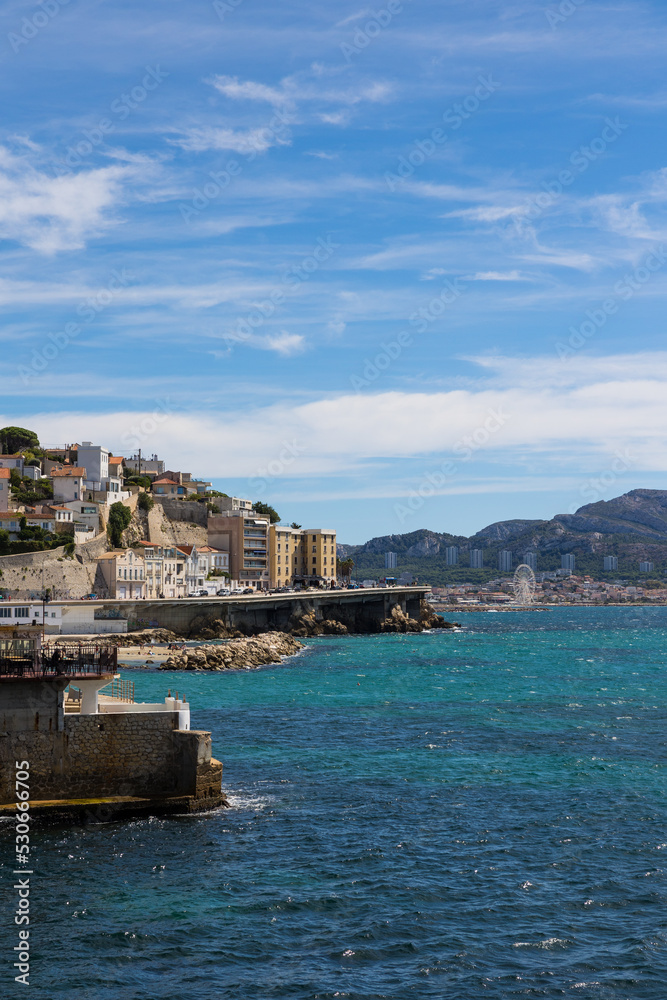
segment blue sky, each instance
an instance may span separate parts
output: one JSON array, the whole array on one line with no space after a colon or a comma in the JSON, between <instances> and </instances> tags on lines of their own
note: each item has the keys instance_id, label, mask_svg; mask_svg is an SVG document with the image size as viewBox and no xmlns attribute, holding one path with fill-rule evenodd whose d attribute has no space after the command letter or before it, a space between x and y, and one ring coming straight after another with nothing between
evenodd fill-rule
<instances>
[{"instance_id":1,"label":"blue sky","mask_svg":"<svg viewBox=\"0 0 667 1000\"><path fill-rule=\"evenodd\" d=\"M3 121L0 137L0 201L3 422L33 426L47 445L88 438L127 455L139 446L236 494L273 502L286 520L335 528L344 542L424 527L468 534L497 519L548 516L640 486L662 488L666 483L664 298L667 287L667 159L665 148L667 9L660 3L417 2L313 4L233 0L131 4L48 0L0 4Z\"/></svg>"}]
</instances>

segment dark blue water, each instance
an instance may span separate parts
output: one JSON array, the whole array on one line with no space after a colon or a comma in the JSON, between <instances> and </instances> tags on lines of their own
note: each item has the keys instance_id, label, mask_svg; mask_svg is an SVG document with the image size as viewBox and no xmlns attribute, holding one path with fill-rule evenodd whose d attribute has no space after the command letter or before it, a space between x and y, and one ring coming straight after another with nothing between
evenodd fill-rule
<instances>
[{"instance_id":1,"label":"dark blue water","mask_svg":"<svg viewBox=\"0 0 667 1000\"><path fill-rule=\"evenodd\" d=\"M133 673L139 700L162 699L168 687L184 690L193 707L193 728L210 728L234 808L205 816L34 832L36 897L33 901L37 944L29 996L94 1000L196 1000L474 998L562 997L666 1000L665 868L667 821L664 795L667 609L610 609L464 615L464 633L313 639L305 653L277 668L213 675ZM8 945L0 956L0 996L15 997L27 988L13 984Z\"/></svg>"}]
</instances>

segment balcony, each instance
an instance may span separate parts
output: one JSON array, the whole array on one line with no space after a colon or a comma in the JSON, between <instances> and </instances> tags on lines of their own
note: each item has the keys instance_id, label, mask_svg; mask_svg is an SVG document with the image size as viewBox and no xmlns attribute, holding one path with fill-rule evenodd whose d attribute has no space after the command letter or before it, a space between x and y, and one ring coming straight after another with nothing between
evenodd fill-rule
<instances>
[{"instance_id":1,"label":"balcony","mask_svg":"<svg viewBox=\"0 0 667 1000\"><path fill-rule=\"evenodd\" d=\"M48 647L41 649L0 649L0 679L12 679L21 678L32 679L62 677L66 676L73 677L99 676L117 672L117 647L87 644L59 645L52 649Z\"/></svg>"}]
</instances>

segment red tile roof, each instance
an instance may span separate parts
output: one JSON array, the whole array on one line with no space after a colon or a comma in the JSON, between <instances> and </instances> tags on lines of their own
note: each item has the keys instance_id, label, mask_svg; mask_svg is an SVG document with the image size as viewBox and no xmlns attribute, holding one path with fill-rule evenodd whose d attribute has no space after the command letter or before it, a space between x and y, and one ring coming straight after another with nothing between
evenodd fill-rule
<instances>
[{"instance_id":1,"label":"red tile roof","mask_svg":"<svg viewBox=\"0 0 667 1000\"><path fill-rule=\"evenodd\" d=\"M0 479L10 479L11 473L9 469L1 468L0 469Z\"/></svg>"},{"instance_id":2,"label":"red tile roof","mask_svg":"<svg viewBox=\"0 0 667 1000\"><path fill-rule=\"evenodd\" d=\"M85 478L86 472L85 467L74 467L60 470L53 470L51 474L51 478L59 477L80 478L78 477Z\"/></svg>"}]
</instances>

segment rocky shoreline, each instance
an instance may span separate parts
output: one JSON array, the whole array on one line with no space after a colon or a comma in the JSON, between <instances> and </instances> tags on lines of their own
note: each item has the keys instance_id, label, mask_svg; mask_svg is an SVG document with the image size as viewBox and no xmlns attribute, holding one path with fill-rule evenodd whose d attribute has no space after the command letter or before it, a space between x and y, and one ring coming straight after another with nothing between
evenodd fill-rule
<instances>
[{"instance_id":1,"label":"rocky shoreline","mask_svg":"<svg viewBox=\"0 0 667 1000\"><path fill-rule=\"evenodd\" d=\"M283 658L296 654L305 645L293 637L281 632L268 632L252 638L234 639L221 645L207 645L180 650L167 658L159 667L160 670L201 670L218 671L238 669L249 669L281 662Z\"/></svg>"}]
</instances>

